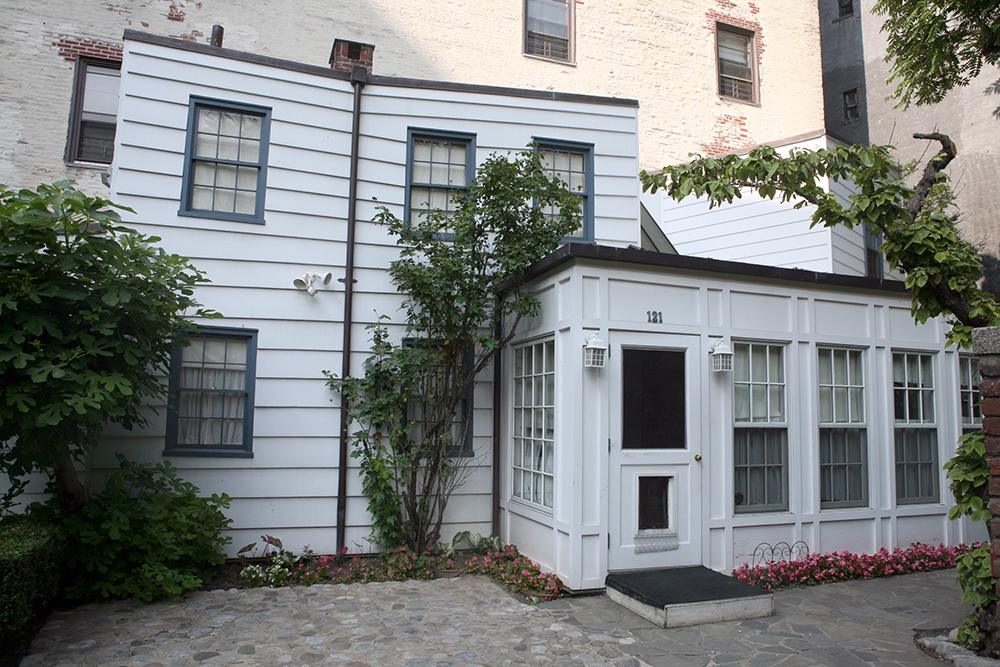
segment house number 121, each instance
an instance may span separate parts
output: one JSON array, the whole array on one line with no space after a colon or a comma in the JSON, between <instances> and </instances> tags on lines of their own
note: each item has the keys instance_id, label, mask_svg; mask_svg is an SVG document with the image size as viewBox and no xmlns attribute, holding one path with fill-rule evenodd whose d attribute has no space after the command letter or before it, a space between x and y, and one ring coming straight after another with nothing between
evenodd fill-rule
<instances>
[{"instance_id":1,"label":"house number 121","mask_svg":"<svg viewBox=\"0 0 1000 667\"><path fill-rule=\"evenodd\" d=\"M663 318L662 311L647 311L648 323L653 323L658 324L663 323Z\"/></svg>"}]
</instances>

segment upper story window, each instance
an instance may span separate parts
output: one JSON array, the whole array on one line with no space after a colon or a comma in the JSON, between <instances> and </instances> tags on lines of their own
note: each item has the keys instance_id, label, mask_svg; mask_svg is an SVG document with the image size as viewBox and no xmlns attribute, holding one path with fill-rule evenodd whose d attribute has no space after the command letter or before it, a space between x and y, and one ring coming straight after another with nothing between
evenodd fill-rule
<instances>
[{"instance_id":1,"label":"upper story window","mask_svg":"<svg viewBox=\"0 0 1000 667\"><path fill-rule=\"evenodd\" d=\"M252 444L257 332L253 330L213 327L200 327L197 334L188 335L189 345L178 348L171 356L165 454L175 455L252 457Z\"/></svg>"},{"instance_id":2,"label":"upper story window","mask_svg":"<svg viewBox=\"0 0 1000 667\"><path fill-rule=\"evenodd\" d=\"M852 15L854 12L854 0L838 0L838 4L839 16L841 18Z\"/></svg>"},{"instance_id":3,"label":"upper story window","mask_svg":"<svg viewBox=\"0 0 1000 667\"><path fill-rule=\"evenodd\" d=\"M120 62L79 57L77 61L68 139L65 160L71 163L85 163L110 164L113 159L120 78Z\"/></svg>"},{"instance_id":4,"label":"upper story window","mask_svg":"<svg viewBox=\"0 0 1000 667\"><path fill-rule=\"evenodd\" d=\"M784 345L736 343L734 347L734 502L736 513L788 510L787 418L785 404Z\"/></svg>"},{"instance_id":5,"label":"upper story window","mask_svg":"<svg viewBox=\"0 0 1000 667\"><path fill-rule=\"evenodd\" d=\"M535 138L543 166L550 177L557 177L563 182L571 193L581 199L581 226L563 240L590 242L594 241L594 225L593 202L594 186L593 145L552 139ZM546 216L553 217L559 214L558 207L553 205L543 210Z\"/></svg>"},{"instance_id":6,"label":"upper story window","mask_svg":"<svg viewBox=\"0 0 1000 667\"><path fill-rule=\"evenodd\" d=\"M883 243L882 231L877 227L869 223L864 223L862 229L865 247L865 274L867 278L884 279L884 258L880 249Z\"/></svg>"},{"instance_id":7,"label":"upper story window","mask_svg":"<svg viewBox=\"0 0 1000 667\"><path fill-rule=\"evenodd\" d=\"M978 358L969 356L959 356L959 379L961 415L963 434L978 430L982 427L982 412L980 403L981 399L979 388L980 379Z\"/></svg>"},{"instance_id":8,"label":"upper story window","mask_svg":"<svg viewBox=\"0 0 1000 667\"><path fill-rule=\"evenodd\" d=\"M860 116L859 98L857 88L843 92L844 116L844 121L849 123L858 120Z\"/></svg>"},{"instance_id":9,"label":"upper story window","mask_svg":"<svg viewBox=\"0 0 1000 667\"><path fill-rule=\"evenodd\" d=\"M719 95L747 102L756 102L756 82L754 69L754 32L722 24L716 24Z\"/></svg>"},{"instance_id":10,"label":"upper story window","mask_svg":"<svg viewBox=\"0 0 1000 667\"><path fill-rule=\"evenodd\" d=\"M573 50L573 22L574 0L524 0L524 53L555 60L571 62L574 56Z\"/></svg>"},{"instance_id":11,"label":"upper story window","mask_svg":"<svg viewBox=\"0 0 1000 667\"><path fill-rule=\"evenodd\" d=\"M476 162L476 143L474 134L415 129L409 129L408 143L406 201L404 214L406 222L417 222L430 211L442 211L450 216L457 208L455 197L465 190L474 178Z\"/></svg>"},{"instance_id":12,"label":"upper story window","mask_svg":"<svg viewBox=\"0 0 1000 667\"><path fill-rule=\"evenodd\" d=\"M194 216L264 224L264 202L271 108L191 96L189 109L188 130L181 201L180 215Z\"/></svg>"},{"instance_id":13,"label":"upper story window","mask_svg":"<svg viewBox=\"0 0 1000 667\"><path fill-rule=\"evenodd\" d=\"M863 353L859 350L820 348L818 352L820 483L821 507L826 508L867 506L867 434L864 397L864 374Z\"/></svg>"}]
</instances>

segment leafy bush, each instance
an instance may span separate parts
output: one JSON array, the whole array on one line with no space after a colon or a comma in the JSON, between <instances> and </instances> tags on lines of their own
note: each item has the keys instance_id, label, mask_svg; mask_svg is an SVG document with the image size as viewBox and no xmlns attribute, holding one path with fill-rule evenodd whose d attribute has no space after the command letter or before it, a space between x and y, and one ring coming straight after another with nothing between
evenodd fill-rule
<instances>
[{"instance_id":1,"label":"leafy bush","mask_svg":"<svg viewBox=\"0 0 1000 667\"><path fill-rule=\"evenodd\" d=\"M873 554L856 554L845 551L837 553L812 554L802 559L793 561L777 561L765 565L753 566L746 564L734 570L733 575L737 579L768 590L888 576L956 567L959 558L973 551L977 546L959 545L954 547L913 544L908 550L895 549L891 552L884 548Z\"/></svg>"},{"instance_id":2,"label":"leafy bush","mask_svg":"<svg viewBox=\"0 0 1000 667\"><path fill-rule=\"evenodd\" d=\"M64 539L55 526L18 517L10 517L0 522L0 646L7 647L4 658L0 658L0 665L15 665L21 652L18 648L26 648L30 638L27 630L58 593L60 576L63 568Z\"/></svg>"},{"instance_id":3,"label":"leafy bush","mask_svg":"<svg viewBox=\"0 0 1000 667\"><path fill-rule=\"evenodd\" d=\"M70 548L68 564L72 579L66 593L69 598L110 597L130 597L144 601L159 599L200 586L212 569L225 561L224 547L231 539L220 534L231 522L221 511L229 507L230 499L227 495L200 498L195 486L178 478L176 469L167 462L155 465L130 463L119 454L120 470L111 476L104 492L89 502L81 515L64 518L64 525ZM50 499L49 510L55 509Z\"/></svg>"}]
</instances>

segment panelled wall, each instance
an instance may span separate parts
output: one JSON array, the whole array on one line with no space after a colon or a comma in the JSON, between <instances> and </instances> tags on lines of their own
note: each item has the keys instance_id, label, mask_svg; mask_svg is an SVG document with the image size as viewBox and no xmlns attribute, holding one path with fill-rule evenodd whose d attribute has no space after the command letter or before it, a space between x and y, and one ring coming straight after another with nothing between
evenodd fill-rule
<instances>
[{"instance_id":1,"label":"panelled wall","mask_svg":"<svg viewBox=\"0 0 1000 667\"><path fill-rule=\"evenodd\" d=\"M685 385L687 445L671 459L664 458L662 468L680 481L673 511L680 526L679 543L645 558L659 567L701 563L724 572L750 559L759 543L804 540L814 553L845 550L867 553L917 542L954 544L983 538L982 527L948 520L947 511L952 503L941 466L953 453L961 426L958 353L943 344L944 324L937 320L917 327L910 316L908 295L899 291L864 288L865 281L835 283L809 272L768 272L750 267L704 261L699 271L686 258L654 260L634 254L643 264L593 260L594 254L563 264L535 284L544 309L512 347L553 342L555 358L554 490L551 508L512 494L512 417L506 416L503 501L505 538L559 573L572 588L601 588L606 571L628 561L615 553L615 533L634 499L626 489L616 489L617 465L627 465L629 453L622 454L622 395L621 350L626 347L687 349ZM722 337L731 345L767 345L780 352L783 364L783 420L765 425L784 430L787 440L781 470L784 486L776 509L761 511L740 501L735 469L735 433L741 426L734 402L735 373L711 373L709 350ZM850 508L822 501L820 446L819 350L832 349L859 352L863 371L861 428L865 429L863 498ZM926 354L933 368L933 420L920 426L936 435L935 461L922 472L935 477L936 499L912 504L897 499L894 387L893 354ZM583 368L582 350L587 332L596 331L610 349L607 368ZM504 405L511 405L513 387L505 380ZM513 355L507 355L506 368L513 369Z\"/></svg>"},{"instance_id":2,"label":"panelled wall","mask_svg":"<svg viewBox=\"0 0 1000 667\"><path fill-rule=\"evenodd\" d=\"M142 232L162 237L162 248L189 257L213 282L197 289L198 301L225 316L202 324L258 330L258 344L252 458L167 456L203 492L232 495L233 547L255 540L263 532L275 534L294 550L307 543L320 554L334 552L340 417L334 393L326 385L324 370L340 373L344 315L343 282L345 264L353 91L350 81L325 69L304 67L139 35L126 41L111 198L136 210L125 219ZM400 300L385 269L397 255L395 239L370 221L380 204L403 216L409 127L476 134L476 161L524 148L535 136L593 143L596 239L607 246L638 243L636 104L552 96L518 97L517 92L440 86L375 78L362 90L352 366L360 374L370 339L365 327L384 314L401 336ZM270 108L270 137L262 224L179 215L191 95ZM488 370L474 392L472 475L449 506L447 533L463 529L489 534L491 517L492 371ZM114 464L114 450L146 462L163 460L165 417L162 408L149 429L137 434L112 429L90 465L95 486ZM358 476L353 468L348 477L347 542L352 552L369 551L370 523ZM305 272L333 273L334 280L311 297L291 283Z\"/></svg>"}]
</instances>

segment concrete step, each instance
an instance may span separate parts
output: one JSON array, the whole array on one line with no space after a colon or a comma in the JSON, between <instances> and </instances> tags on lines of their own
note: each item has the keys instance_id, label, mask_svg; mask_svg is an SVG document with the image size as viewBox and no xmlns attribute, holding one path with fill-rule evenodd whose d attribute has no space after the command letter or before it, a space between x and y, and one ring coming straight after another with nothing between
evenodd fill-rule
<instances>
[{"instance_id":1,"label":"concrete step","mask_svg":"<svg viewBox=\"0 0 1000 667\"><path fill-rule=\"evenodd\" d=\"M773 595L767 591L701 566L609 573L605 580L607 597L660 627L678 627L769 616L773 614Z\"/></svg>"}]
</instances>

